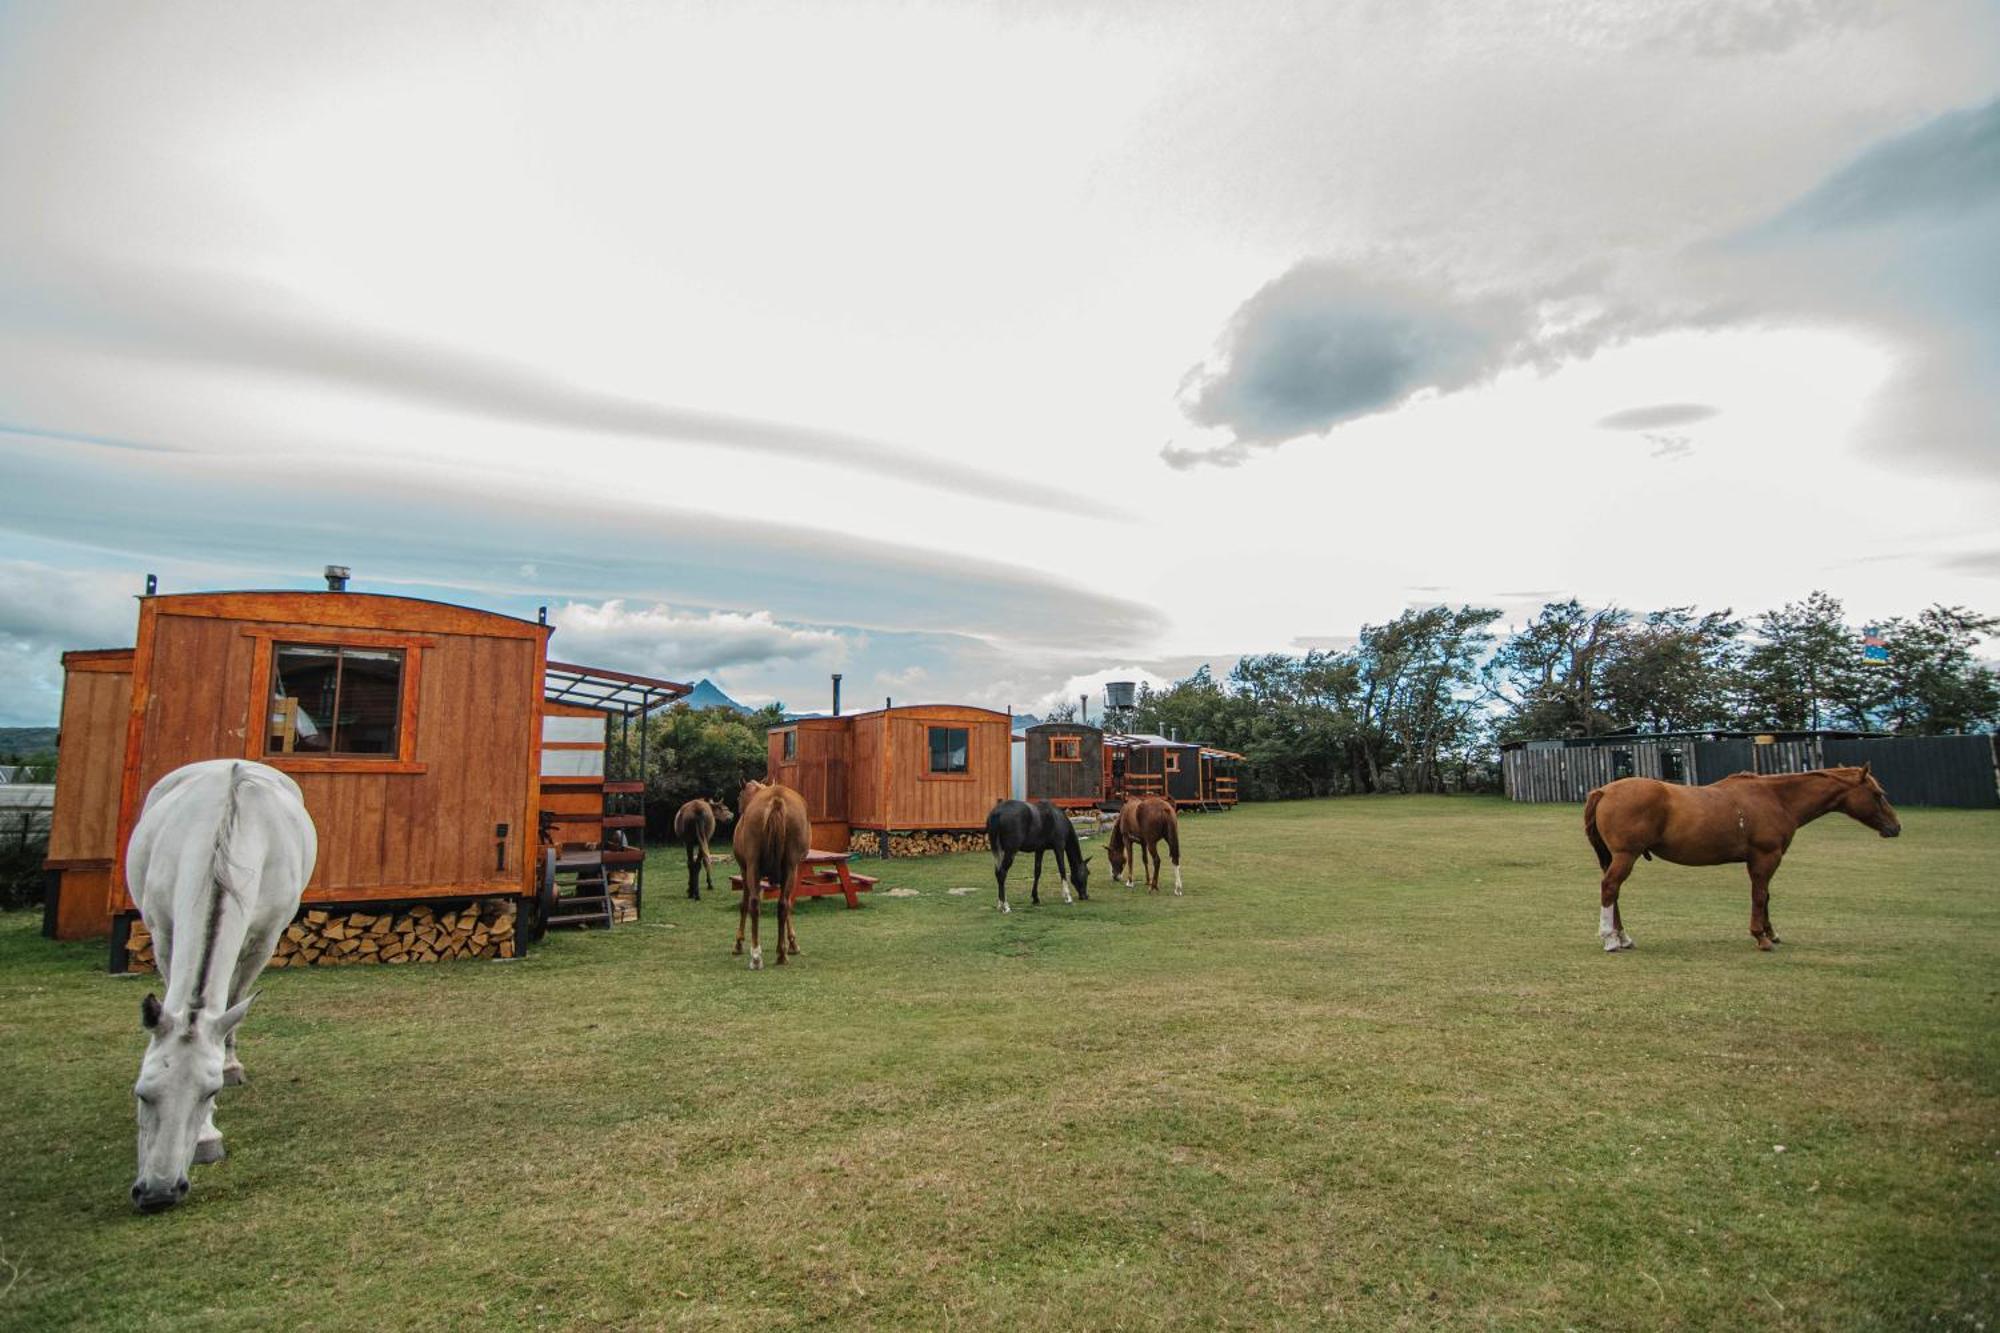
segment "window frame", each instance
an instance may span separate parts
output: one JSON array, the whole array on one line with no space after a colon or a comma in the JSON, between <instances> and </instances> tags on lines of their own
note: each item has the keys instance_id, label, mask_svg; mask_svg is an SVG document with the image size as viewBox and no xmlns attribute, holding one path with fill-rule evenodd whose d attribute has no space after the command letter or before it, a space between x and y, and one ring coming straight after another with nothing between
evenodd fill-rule
<instances>
[{"instance_id":1,"label":"window frame","mask_svg":"<svg viewBox=\"0 0 2000 1333\"><path fill-rule=\"evenodd\" d=\"M926 743L926 765L923 776L927 779L954 781L972 781L971 742L973 730L969 725L945 723L941 724L926 723L925 727ZM932 740L934 734L940 732L950 733L955 731L964 734L964 767L960 769L937 769L933 765L937 750ZM951 748L950 742L947 738L946 749L948 755Z\"/></svg>"},{"instance_id":2,"label":"window frame","mask_svg":"<svg viewBox=\"0 0 2000 1333\"><path fill-rule=\"evenodd\" d=\"M1081 735L1052 735L1048 738L1048 763L1079 764L1083 762L1081 750ZM1068 753L1059 753L1060 747Z\"/></svg>"},{"instance_id":3,"label":"window frame","mask_svg":"<svg viewBox=\"0 0 2000 1333\"><path fill-rule=\"evenodd\" d=\"M1179 774L1182 770L1180 762L1182 752L1176 749L1167 751L1164 757L1163 770L1164 774Z\"/></svg>"},{"instance_id":4,"label":"window frame","mask_svg":"<svg viewBox=\"0 0 2000 1333\"><path fill-rule=\"evenodd\" d=\"M797 762L797 743L798 733L796 728L791 728L781 733L781 752L780 763L789 764Z\"/></svg>"},{"instance_id":5,"label":"window frame","mask_svg":"<svg viewBox=\"0 0 2000 1333\"><path fill-rule=\"evenodd\" d=\"M428 767L416 759L423 650L435 646L435 640L427 636L299 626L249 628L241 632L253 641L251 684L245 728L245 757L288 773L424 773ZM279 646L328 649L397 650L403 653L397 719L397 748L394 754L362 754L348 755L267 753L276 651Z\"/></svg>"}]
</instances>

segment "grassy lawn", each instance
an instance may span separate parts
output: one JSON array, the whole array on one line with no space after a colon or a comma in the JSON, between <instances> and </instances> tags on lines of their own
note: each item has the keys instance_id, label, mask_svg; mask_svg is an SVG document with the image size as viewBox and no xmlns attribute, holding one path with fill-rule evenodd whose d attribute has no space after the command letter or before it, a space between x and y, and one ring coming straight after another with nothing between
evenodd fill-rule
<instances>
[{"instance_id":1,"label":"grassy lawn","mask_svg":"<svg viewBox=\"0 0 2000 1333\"><path fill-rule=\"evenodd\" d=\"M1386 798L1260 806L1186 821L1187 898L1095 883L1089 904L1031 907L1019 865L1011 917L996 915L985 856L889 863L882 882L919 895L802 908L798 965L752 974L730 955L734 906L686 900L667 856L655 862L645 921L610 934L560 934L520 962L271 973L244 1037L250 1084L222 1095L230 1161L197 1170L188 1205L150 1218L129 1208L140 982L103 976L101 945L50 945L27 913L0 920L0 1328L923 1327L1993 1328L2000 1297L2000 813L1910 810L1898 842L1836 817L1805 830L1772 888L1780 951L1754 951L1743 872L1642 865L1624 894L1634 953L1598 951L1595 867L1575 807L1520 807L1494 799Z\"/></svg>"}]
</instances>

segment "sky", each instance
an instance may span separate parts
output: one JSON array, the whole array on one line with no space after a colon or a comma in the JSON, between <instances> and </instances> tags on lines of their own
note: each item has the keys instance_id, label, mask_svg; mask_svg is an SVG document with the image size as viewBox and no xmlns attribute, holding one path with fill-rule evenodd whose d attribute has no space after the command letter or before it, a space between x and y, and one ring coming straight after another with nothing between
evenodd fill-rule
<instances>
[{"instance_id":1,"label":"sky","mask_svg":"<svg viewBox=\"0 0 2000 1333\"><path fill-rule=\"evenodd\" d=\"M850 708L884 697L1042 710L1110 679L1165 680L1245 654L1338 644L1414 605L1473 602L1522 624L1545 599L1765 610L1824 587L1862 621L1952 602L2000 613L2000 4L1826 0L1306 3L829 3L21 4L0 0L0 725L54 723L65 648L129 645L146 573L166 591L317 586L325 563L350 565L355 587L552 618L559 658L720 684L738 699L821 709L835 670Z\"/></svg>"}]
</instances>

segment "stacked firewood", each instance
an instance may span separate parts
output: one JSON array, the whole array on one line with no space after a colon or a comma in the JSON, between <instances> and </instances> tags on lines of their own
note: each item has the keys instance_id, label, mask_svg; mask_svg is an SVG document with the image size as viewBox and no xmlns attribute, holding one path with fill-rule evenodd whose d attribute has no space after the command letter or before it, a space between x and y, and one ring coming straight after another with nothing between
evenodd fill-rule
<instances>
[{"instance_id":1,"label":"stacked firewood","mask_svg":"<svg viewBox=\"0 0 2000 1333\"><path fill-rule=\"evenodd\" d=\"M637 921L639 915L636 876L632 871L615 871L610 874L610 889L615 920L619 924Z\"/></svg>"},{"instance_id":2,"label":"stacked firewood","mask_svg":"<svg viewBox=\"0 0 2000 1333\"><path fill-rule=\"evenodd\" d=\"M515 902L507 899L485 899L455 910L438 911L426 904L386 913L307 911L284 932L270 962L271 967L331 966L370 963L438 962L469 958L515 957Z\"/></svg>"},{"instance_id":3,"label":"stacked firewood","mask_svg":"<svg viewBox=\"0 0 2000 1333\"><path fill-rule=\"evenodd\" d=\"M888 838L888 855L893 858L929 856L963 852L982 852L990 850L984 831L930 831L892 832ZM861 857L882 855L882 834L872 830L854 830L850 838L849 855Z\"/></svg>"},{"instance_id":4,"label":"stacked firewood","mask_svg":"<svg viewBox=\"0 0 2000 1333\"><path fill-rule=\"evenodd\" d=\"M307 910L285 929L268 964L272 968L388 963L436 962L470 958L510 958L516 955L516 904L512 899L487 899L443 912L429 905L384 912ZM156 969L153 941L143 922L134 920L127 935L127 969L133 972Z\"/></svg>"}]
</instances>

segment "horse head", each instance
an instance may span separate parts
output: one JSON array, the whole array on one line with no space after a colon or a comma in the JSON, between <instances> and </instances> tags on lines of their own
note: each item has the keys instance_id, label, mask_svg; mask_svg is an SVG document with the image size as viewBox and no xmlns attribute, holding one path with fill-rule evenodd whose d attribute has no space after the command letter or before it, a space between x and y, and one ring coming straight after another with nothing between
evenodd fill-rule
<instances>
[{"instance_id":1,"label":"horse head","mask_svg":"<svg viewBox=\"0 0 2000 1333\"><path fill-rule=\"evenodd\" d=\"M1874 829L1884 838L1899 836L1901 829L1899 817L1879 782L1872 775L1870 764L1864 763L1858 770L1855 782L1843 792L1835 808L1852 818Z\"/></svg>"},{"instance_id":2,"label":"horse head","mask_svg":"<svg viewBox=\"0 0 2000 1333\"><path fill-rule=\"evenodd\" d=\"M747 813L753 800L760 794L769 789L769 784L752 779L745 782L739 793L737 809L742 813Z\"/></svg>"},{"instance_id":3,"label":"horse head","mask_svg":"<svg viewBox=\"0 0 2000 1333\"><path fill-rule=\"evenodd\" d=\"M195 1160L204 1129L210 1129L215 1096L223 1086L227 1038L247 1013L254 995L211 1020L166 1011L150 992L141 1003L141 1019L151 1038L134 1088L138 1127L137 1155L138 1173L130 1193L136 1208L149 1213L172 1207L183 1199L189 1190L188 1169Z\"/></svg>"},{"instance_id":4,"label":"horse head","mask_svg":"<svg viewBox=\"0 0 2000 1333\"><path fill-rule=\"evenodd\" d=\"M706 800L718 826L729 823L734 817L732 811L719 795L711 795Z\"/></svg>"}]
</instances>

